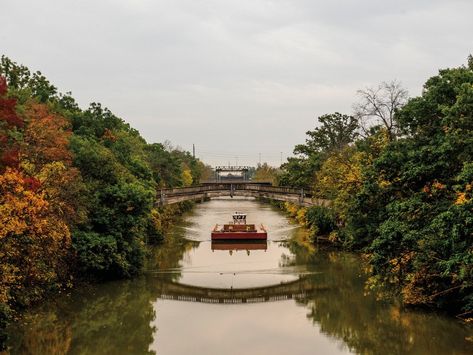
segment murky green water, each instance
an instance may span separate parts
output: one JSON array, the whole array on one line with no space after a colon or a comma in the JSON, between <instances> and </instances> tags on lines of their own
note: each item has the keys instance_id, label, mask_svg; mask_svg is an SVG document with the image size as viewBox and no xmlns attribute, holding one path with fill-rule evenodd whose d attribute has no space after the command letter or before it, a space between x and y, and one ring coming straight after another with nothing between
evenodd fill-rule
<instances>
[{"instance_id":1,"label":"murky green water","mask_svg":"<svg viewBox=\"0 0 473 355\"><path fill-rule=\"evenodd\" d=\"M22 322L11 326L11 354L281 354L340 354L349 353L382 354L473 354L473 334L471 329L452 319L433 314L402 310L394 304L379 302L364 292L364 279L358 257L347 253L317 251L304 241L304 230L294 225L280 212L267 205L250 200L215 200L199 205L176 226L166 244L152 251L145 276L135 280L115 282L80 290L56 299L30 312ZM249 222L265 224L269 231L268 243L216 244L210 243L210 231L214 224L227 222L235 210L247 212Z\"/></svg>"}]
</instances>

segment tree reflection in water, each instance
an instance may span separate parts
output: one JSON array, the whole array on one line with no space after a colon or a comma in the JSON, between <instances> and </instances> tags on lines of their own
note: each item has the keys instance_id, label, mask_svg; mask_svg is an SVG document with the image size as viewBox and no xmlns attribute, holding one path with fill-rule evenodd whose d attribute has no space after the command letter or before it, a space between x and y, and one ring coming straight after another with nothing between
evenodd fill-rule
<instances>
[{"instance_id":1,"label":"tree reflection in water","mask_svg":"<svg viewBox=\"0 0 473 355\"><path fill-rule=\"evenodd\" d=\"M471 340L473 329L453 319L426 312L402 309L396 302L378 301L374 295L365 293L365 283L366 277L363 273L360 258L354 254L335 252L321 252L309 254L297 243L286 243L293 256L283 260L284 265L307 265L308 269L320 271L309 276L314 282L328 287L308 297L297 301L298 304L308 308L307 318L320 327L321 331L331 337L342 340L353 352L365 354L471 354L473 347Z\"/></svg>"},{"instance_id":2,"label":"tree reflection in water","mask_svg":"<svg viewBox=\"0 0 473 355\"><path fill-rule=\"evenodd\" d=\"M155 313L151 302L153 297L147 289L145 279L130 281L112 282L92 290L82 290L69 297L64 297L55 303L49 303L36 310L32 316L26 316L22 324L16 326L11 332L11 353L40 354L118 354L122 353L135 354L155 354L148 350L155 330L149 326L155 318Z\"/></svg>"},{"instance_id":3,"label":"tree reflection in water","mask_svg":"<svg viewBox=\"0 0 473 355\"><path fill-rule=\"evenodd\" d=\"M394 303L377 301L373 295L366 294L364 288L365 277L362 273L360 257L347 253L314 251L312 247L306 248L304 238L296 235L291 241L280 243L279 266L282 271L305 275L304 279L322 287L313 287L316 291L286 302L285 307L306 307L308 320L327 337L343 341L352 352L367 354L445 354L449 353L460 354L471 353L472 343L466 339L471 336L471 329L452 319L428 313L403 310ZM12 354L154 354L150 347L159 331L153 325L157 316L154 303L169 283L178 281L181 275L180 263L188 251L203 245L179 237L170 239L151 253L147 268L152 274L135 280L114 282L78 290L70 296L64 296L28 313L23 321L11 327L10 350ZM207 304L209 315L218 318L220 305ZM171 271L153 274L161 270ZM207 243L205 247L212 247Z\"/></svg>"},{"instance_id":4,"label":"tree reflection in water","mask_svg":"<svg viewBox=\"0 0 473 355\"><path fill-rule=\"evenodd\" d=\"M96 286L92 286L81 289L69 296L63 296L29 312L20 323L11 327L9 345L11 354L155 354L149 348L156 330L151 325L156 316L152 303L158 297L155 287L150 287L154 282L142 277L134 280L111 282ZM155 270L177 268L185 251L199 244L179 238L170 239L160 248L156 248L150 255L148 266ZM181 274L177 271L163 276L163 280L170 281L177 279Z\"/></svg>"}]
</instances>

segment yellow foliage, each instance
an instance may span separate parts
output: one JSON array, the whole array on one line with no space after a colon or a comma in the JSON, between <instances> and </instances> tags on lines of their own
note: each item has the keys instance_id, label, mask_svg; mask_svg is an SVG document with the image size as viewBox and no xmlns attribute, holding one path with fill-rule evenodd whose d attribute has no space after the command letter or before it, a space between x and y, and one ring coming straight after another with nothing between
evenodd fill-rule
<instances>
[{"instance_id":1,"label":"yellow foliage","mask_svg":"<svg viewBox=\"0 0 473 355\"><path fill-rule=\"evenodd\" d=\"M458 194L457 192L457 197L454 203L456 205L461 205L468 202L471 199L467 198L467 197L465 192L459 192Z\"/></svg>"},{"instance_id":2,"label":"yellow foliage","mask_svg":"<svg viewBox=\"0 0 473 355\"><path fill-rule=\"evenodd\" d=\"M285 209L289 214L291 217L295 218L297 215L299 208L298 206L294 204L289 202L285 202L284 205Z\"/></svg>"},{"instance_id":3,"label":"yellow foliage","mask_svg":"<svg viewBox=\"0 0 473 355\"><path fill-rule=\"evenodd\" d=\"M71 242L69 229L66 223L52 212L50 205L45 197L45 192L36 191L36 180L31 178L25 178L19 171L8 169L0 177L0 302L7 302L10 298L10 290L15 289L17 294L29 287L36 297L40 295L42 285L56 282L59 274L64 272L65 265L62 258L68 252Z\"/></svg>"},{"instance_id":4,"label":"yellow foliage","mask_svg":"<svg viewBox=\"0 0 473 355\"><path fill-rule=\"evenodd\" d=\"M185 169L182 171L182 175L181 175L184 186L191 186L193 182L193 178L190 169Z\"/></svg>"},{"instance_id":5,"label":"yellow foliage","mask_svg":"<svg viewBox=\"0 0 473 355\"><path fill-rule=\"evenodd\" d=\"M296 219L298 223L302 225L307 226L307 219L306 217L307 209L303 207L301 208L299 208L296 214Z\"/></svg>"},{"instance_id":6,"label":"yellow foliage","mask_svg":"<svg viewBox=\"0 0 473 355\"><path fill-rule=\"evenodd\" d=\"M160 232L162 229L161 215L157 209L152 209L151 212L151 219L153 226L155 230Z\"/></svg>"},{"instance_id":7,"label":"yellow foliage","mask_svg":"<svg viewBox=\"0 0 473 355\"><path fill-rule=\"evenodd\" d=\"M258 164L255 174L253 178L253 181L259 181L270 182L273 184L276 182L277 178L278 170L275 168L270 166L266 163L262 163L264 164Z\"/></svg>"},{"instance_id":8,"label":"yellow foliage","mask_svg":"<svg viewBox=\"0 0 473 355\"><path fill-rule=\"evenodd\" d=\"M352 147L345 147L344 149L332 153L324 162L321 168L315 176L314 193L317 197L331 199L336 210L340 218L344 219L348 210L348 203L350 196L357 192L361 186L362 182L362 166L370 159L364 153L358 152Z\"/></svg>"},{"instance_id":9,"label":"yellow foliage","mask_svg":"<svg viewBox=\"0 0 473 355\"><path fill-rule=\"evenodd\" d=\"M328 240L333 243L339 242L340 240L338 231L334 231L330 232L330 233L328 237Z\"/></svg>"},{"instance_id":10,"label":"yellow foliage","mask_svg":"<svg viewBox=\"0 0 473 355\"><path fill-rule=\"evenodd\" d=\"M442 190L446 188L446 185L443 184L437 181L434 181L432 185L433 188L437 190Z\"/></svg>"}]
</instances>

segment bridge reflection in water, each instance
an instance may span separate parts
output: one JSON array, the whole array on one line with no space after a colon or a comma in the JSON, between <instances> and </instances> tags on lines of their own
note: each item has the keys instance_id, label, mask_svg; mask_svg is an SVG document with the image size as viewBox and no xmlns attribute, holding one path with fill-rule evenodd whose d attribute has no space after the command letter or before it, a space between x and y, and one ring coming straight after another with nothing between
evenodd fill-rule
<instances>
[{"instance_id":1,"label":"bridge reflection in water","mask_svg":"<svg viewBox=\"0 0 473 355\"><path fill-rule=\"evenodd\" d=\"M158 298L169 300L192 302L223 304L256 303L280 301L289 299L300 300L304 299L318 291L327 289L326 287L315 285L313 281L306 276L302 276L295 280L267 286L248 288L212 288L190 285L169 281L163 281L159 283Z\"/></svg>"},{"instance_id":2,"label":"bridge reflection in water","mask_svg":"<svg viewBox=\"0 0 473 355\"><path fill-rule=\"evenodd\" d=\"M252 250L267 250L267 240L248 240L244 241L211 241L211 251L218 250L226 250L231 252L236 251L247 251L248 253Z\"/></svg>"}]
</instances>

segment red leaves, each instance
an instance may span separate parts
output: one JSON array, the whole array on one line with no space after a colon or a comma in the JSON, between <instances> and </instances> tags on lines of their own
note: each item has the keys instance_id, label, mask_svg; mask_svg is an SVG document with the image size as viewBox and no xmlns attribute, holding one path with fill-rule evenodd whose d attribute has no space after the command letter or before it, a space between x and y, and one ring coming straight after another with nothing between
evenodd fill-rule
<instances>
[{"instance_id":1,"label":"red leaves","mask_svg":"<svg viewBox=\"0 0 473 355\"><path fill-rule=\"evenodd\" d=\"M16 114L16 99L6 98L7 90L7 86L6 79L2 76L0 76L0 153L0 172L5 166L18 167L19 163L19 150L15 142L11 143L9 141L8 131L14 127L21 128L24 124L23 120ZM7 124L2 124L2 121Z\"/></svg>"},{"instance_id":2,"label":"red leaves","mask_svg":"<svg viewBox=\"0 0 473 355\"><path fill-rule=\"evenodd\" d=\"M41 181L38 179L34 177L25 177L23 180L26 187L28 189L34 192L36 192L41 186Z\"/></svg>"},{"instance_id":3,"label":"red leaves","mask_svg":"<svg viewBox=\"0 0 473 355\"><path fill-rule=\"evenodd\" d=\"M19 149L16 147L5 147L0 157L0 164L6 167L10 167L17 168L19 165Z\"/></svg>"},{"instance_id":4,"label":"red leaves","mask_svg":"<svg viewBox=\"0 0 473 355\"><path fill-rule=\"evenodd\" d=\"M8 87L7 86L6 78L2 76L0 76L0 96L5 96L7 92Z\"/></svg>"},{"instance_id":5,"label":"red leaves","mask_svg":"<svg viewBox=\"0 0 473 355\"><path fill-rule=\"evenodd\" d=\"M0 121L6 121L8 128L19 127L19 128L23 127L24 123L22 119L17 115L16 110L16 99L8 98L6 97L7 91L7 86L6 79L2 76L0 76Z\"/></svg>"}]
</instances>

